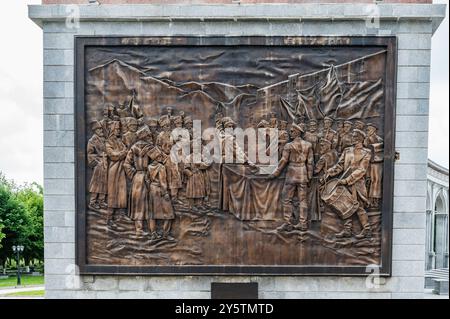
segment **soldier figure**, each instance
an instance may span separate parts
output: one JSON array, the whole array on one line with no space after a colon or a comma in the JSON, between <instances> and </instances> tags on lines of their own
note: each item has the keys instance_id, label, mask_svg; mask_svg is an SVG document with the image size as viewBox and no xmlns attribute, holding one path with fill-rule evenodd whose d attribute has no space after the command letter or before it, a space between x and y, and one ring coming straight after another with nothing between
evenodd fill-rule
<instances>
[{"instance_id":1,"label":"soldier figure","mask_svg":"<svg viewBox=\"0 0 450 319\"><path fill-rule=\"evenodd\" d=\"M362 226L362 231L358 234L354 236L359 239L372 237L372 232L368 217L365 208L369 204L365 179L369 167L371 156L371 151L363 146L363 144L366 134L362 131L358 129L354 129L352 134L353 140L353 146L346 148L341 155L337 164L328 170L325 179L329 176L335 176L343 172L344 174L339 181L339 185L343 185L347 187L354 198L360 204L356 212L359 220ZM344 229L340 233L336 234L336 238L347 238L352 236L352 215L344 220Z\"/></svg>"},{"instance_id":2,"label":"soldier figure","mask_svg":"<svg viewBox=\"0 0 450 319\"><path fill-rule=\"evenodd\" d=\"M343 130L339 140L338 152L341 153L345 150L345 148L352 146L352 122L350 121L345 121L343 125Z\"/></svg>"},{"instance_id":3,"label":"soldier figure","mask_svg":"<svg viewBox=\"0 0 450 319\"><path fill-rule=\"evenodd\" d=\"M320 147L319 142L319 137L317 131L317 121L313 119L311 119L308 123L308 131L304 133L304 139L312 144L314 156L315 161L317 161L319 156L319 151Z\"/></svg>"},{"instance_id":4,"label":"soldier figure","mask_svg":"<svg viewBox=\"0 0 450 319\"><path fill-rule=\"evenodd\" d=\"M370 179L369 198L371 202L371 207L377 208L382 197L382 183L383 161L383 156L384 142L382 138L377 135L377 127L371 123L367 123L367 136L364 142L364 147L370 147L373 153L372 159L371 159L369 175Z\"/></svg>"},{"instance_id":5,"label":"soldier figure","mask_svg":"<svg viewBox=\"0 0 450 319\"><path fill-rule=\"evenodd\" d=\"M313 152L311 143L301 139L301 134L305 131L298 125L293 123L291 127L290 134L292 142L286 144L283 151L282 157L275 172L268 177L272 179L279 176L285 167L287 166L285 182L282 192L283 212L285 220L288 222L288 229L292 228L293 221L297 214L294 213L293 197L297 194L299 201L300 211L298 215L298 228L302 231L308 230L308 204L307 189L313 175Z\"/></svg>"},{"instance_id":6,"label":"soldier figure","mask_svg":"<svg viewBox=\"0 0 450 319\"><path fill-rule=\"evenodd\" d=\"M336 149L338 142L338 137L337 132L332 129L333 121L334 121L330 116L329 118L328 116L324 118L324 126L320 134L320 138L324 138L328 140L332 143L332 149Z\"/></svg>"},{"instance_id":7,"label":"soldier figure","mask_svg":"<svg viewBox=\"0 0 450 319\"><path fill-rule=\"evenodd\" d=\"M321 139L320 141L320 145L321 155L319 159L315 165L314 172L315 175L318 175L319 179L325 175L329 168L333 167L336 162L337 162L338 158L337 151L331 148L332 145L330 141L326 139Z\"/></svg>"},{"instance_id":8,"label":"soldier figure","mask_svg":"<svg viewBox=\"0 0 450 319\"><path fill-rule=\"evenodd\" d=\"M360 120L356 120L354 123L354 128L360 130L364 132L365 130L365 126L366 126L364 122Z\"/></svg>"},{"instance_id":9,"label":"soldier figure","mask_svg":"<svg viewBox=\"0 0 450 319\"><path fill-rule=\"evenodd\" d=\"M89 186L90 200L89 206L94 209L107 208L106 200L107 192L107 184L108 164L106 154L104 132L101 122L95 121L92 124L92 129L94 134L89 140L87 146L87 154L88 164L93 170L93 172Z\"/></svg>"},{"instance_id":10,"label":"soldier figure","mask_svg":"<svg viewBox=\"0 0 450 319\"><path fill-rule=\"evenodd\" d=\"M316 220L321 220L321 210L322 204L320 200L320 188L319 184L323 184L324 181L323 178L329 168L333 166L337 162L338 156L336 150L332 149L332 145L330 141L326 139L320 139L320 150L321 154L320 157L316 163L314 169L314 175L316 175L315 179L318 180L318 183L314 183L311 188L310 198L310 202L318 208L315 210L311 209L312 213L312 219L315 217L314 214L316 211Z\"/></svg>"}]
</instances>

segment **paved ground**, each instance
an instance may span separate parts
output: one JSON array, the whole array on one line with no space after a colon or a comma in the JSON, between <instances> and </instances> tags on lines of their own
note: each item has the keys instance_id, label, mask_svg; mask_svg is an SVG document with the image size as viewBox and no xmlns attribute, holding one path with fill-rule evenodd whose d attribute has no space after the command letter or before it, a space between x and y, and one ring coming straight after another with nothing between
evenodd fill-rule
<instances>
[{"instance_id":1,"label":"paved ground","mask_svg":"<svg viewBox=\"0 0 450 319\"><path fill-rule=\"evenodd\" d=\"M4 295L6 295L12 293L21 292L32 291L43 290L45 286L28 286L30 287L18 288L10 288L0 289L0 299L43 299L43 297L21 296L15 296L9 297ZM425 289L424 294L424 299L449 299L449 295L437 295L432 293L432 289Z\"/></svg>"},{"instance_id":2,"label":"paved ground","mask_svg":"<svg viewBox=\"0 0 450 319\"><path fill-rule=\"evenodd\" d=\"M441 295L433 294L432 289L425 289L424 294L424 299L449 299L449 295Z\"/></svg>"},{"instance_id":3,"label":"paved ground","mask_svg":"<svg viewBox=\"0 0 450 319\"><path fill-rule=\"evenodd\" d=\"M0 299L43 299L43 297L27 296L5 296L8 294L22 292L34 291L43 290L44 286L42 285L38 285L40 286L29 286L21 288L12 287L0 289Z\"/></svg>"}]
</instances>

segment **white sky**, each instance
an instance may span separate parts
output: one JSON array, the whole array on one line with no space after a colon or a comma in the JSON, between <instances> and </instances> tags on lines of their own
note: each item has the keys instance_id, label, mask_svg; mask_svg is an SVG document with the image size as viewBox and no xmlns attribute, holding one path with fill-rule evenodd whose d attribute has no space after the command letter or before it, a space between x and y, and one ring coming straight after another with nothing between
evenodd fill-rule
<instances>
[{"instance_id":1,"label":"white sky","mask_svg":"<svg viewBox=\"0 0 450 319\"><path fill-rule=\"evenodd\" d=\"M43 137L42 66L43 62L42 51L42 30L27 18L27 4L39 4L41 0L9 0L0 2L0 37L1 43L0 60L0 169L9 179L13 179L18 183L35 181L43 184ZM432 42L431 88L430 105L430 116L429 157L436 162L446 167L449 165L449 40L448 6L447 16L434 36ZM448 0L435 0L435 3L448 3Z\"/></svg>"}]
</instances>

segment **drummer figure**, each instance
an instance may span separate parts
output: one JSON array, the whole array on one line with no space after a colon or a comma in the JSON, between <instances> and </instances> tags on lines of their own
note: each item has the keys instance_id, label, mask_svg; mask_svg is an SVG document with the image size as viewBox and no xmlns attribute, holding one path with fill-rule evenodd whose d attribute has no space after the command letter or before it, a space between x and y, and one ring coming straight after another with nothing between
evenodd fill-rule
<instances>
[{"instance_id":1,"label":"drummer figure","mask_svg":"<svg viewBox=\"0 0 450 319\"><path fill-rule=\"evenodd\" d=\"M353 146L348 147L344 150L337 163L327 171L326 177L331 176L335 176L343 172L345 172L337 184L346 186L349 190L353 197L359 204L356 212L362 227L362 231L354 237L360 239L372 237L372 232L367 213L365 209L369 204L369 202L365 179L370 164L371 156L371 150L363 147L363 143L366 137L365 133L358 129L354 129L352 133L352 140ZM344 219L344 229L335 235L338 238L348 238L352 236L352 215Z\"/></svg>"}]
</instances>

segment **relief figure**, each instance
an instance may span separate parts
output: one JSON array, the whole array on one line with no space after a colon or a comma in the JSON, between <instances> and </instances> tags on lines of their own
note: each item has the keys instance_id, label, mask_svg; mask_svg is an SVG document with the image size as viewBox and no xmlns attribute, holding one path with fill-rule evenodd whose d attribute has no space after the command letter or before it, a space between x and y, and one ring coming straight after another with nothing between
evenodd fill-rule
<instances>
[{"instance_id":1,"label":"relief figure","mask_svg":"<svg viewBox=\"0 0 450 319\"><path fill-rule=\"evenodd\" d=\"M123 135L122 140L128 149L130 149L133 144L137 141L137 135L136 133L138 129L138 121L133 117L128 117L124 119L124 121L126 128L125 132Z\"/></svg>"},{"instance_id":2,"label":"relief figure","mask_svg":"<svg viewBox=\"0 0 450 319\"><path fill-rule=\"evenodd\" d=\"M147 174L147 168L150 161L149 154L153 147L151 133L150 129L146 126L143 126L137 133L138 140L130 149L125 160L124 167L127 176L131 183L129 194L128 213L130 218L134 221L136 233L141 234L144 232L145 223L148 219L149 207L149 191L145 182L145 178Z\"/></svg>"},{"instance_id":3,"label":"relief figure","mask_svg":"<svg viewBox=\"0 0 450 319\"><path fill-rule=\"evenodd\" d=\"M338 149L337 149L339 153L341 153L348 147L352 146L352 127L353 125L351 121L344 121L343 126L342 134L340 135Z\"/></svg>"},{"instance_id":4,"label":"relief figure","mask_svg":"<svg viewBox=\"0 0 450 319\"><path fill-rule=\"evenodd\" d=\"M121 138L121 129L119 121L113 121L110 126L111 128L111 133L106 142L106 152L109 158L108 179L108 221L109 225L113 221L116 211L127 208L127 184L125 172L123 166L128 151Z\"/></svg>"},{"instance_id":5,"label":"relief figure","mask_svg":"<svg viewBox=\"0 0 450 319\"><path fill-rule=\"evenodd\" d=\"M100 122L94 121L92 125L93 136L89 140L87 146L87 158L89 167L93 169L91 180L89 184L90 201L89 206L94 209L106 209L107 205L106 201L107 191L108 163L105 145L104 131Z\"/></svg>"},{"instance_id":6,"label":"relief figure","mask_svg":"<svg viewBox=\"0 0 450 319\"><path fill-rule=\"evenodd\" d=\"M382 138L377 134L377 127L372 123L367 123L367 136L364 142L365 147L371 148L373 154L371 160L369 173L368 175L370 179L369 196L371 207L375 208L379 208L382 195L382 182L383 164L384 142Z\"/></svg>"},{"instance_id":7,"label":"relief figure","mask_svg":"<svg viewBox=\"0 0 450 319\"><path fill-rule=\"evenodd\" d=\"M186 157L184 164L184 173L186 176L186 192L185 196L189 201L189 206L191 209L204 208L205 202L208 198L209 192L209 179L208 174L206 170L210 167L211 163L209 163L203 159L199 162L194 162L194 155L191 151L191 154Z\"/></svg>"},{"instance_id":8,"label":"relief figure","mask_svg":"<svg viewBox=\"0 0 450 319\"><path fill-rule=\"evenodd\" d=\"M175 218L174 210L172 204L171 198L169 193L168 182L165 163L169 157L157 147L154 147L150 153L150 158L153 160L148 167L148 176L147 178L150 192L149 201L149 227L151 234L151 238L154 239L164 238L170 240L174 240L171 234L171 229L172 223ZM157 226L157 221L163 221L162 230L158 233Z\"/></svg>"},{"instance_id":9,"label":"relief figure","mask_svg":"<svg viewBox=\"0 0 450 319\"><path fill-rule=\"evenodd\" d=\"M159 124L162 130L157 137L156 144L164 154L168 156L164 163L165 167L165 174L167 174L167 181L171 196L174 201L179 204L183 204L178 200L178 192L181 187L182 189L182 181L181 176L175 156L171 156L172 147L175 143L172 136L171 129L171 121L168 115L165 115L160 117ZM169 114L171 114L171 109L168 109Z\"/></svg>"},{"instance_id":10,"label":"relief figure","mask_svg":"<svg viewBox=\"0 0 450 319\"><path fill-rule=\"evenodd\" d=\"M338 142L338 136L336 131L332 129L332 127L334 120L330 117L328 116L324 118L323 123L323 127L319 135L321 137L319 138L324 138L328 140L332 143L332 148L336 149Z\"/></svg>"},{"instance_id":11,"label":"relief figure","mask_svg":"<svg viewBox=\"0 0 450 319\"><path fill-rule=\"evenodd\" d=\"M342 175L332 188L322 195L322 199L326 202L333 199L333 195L337 192L342 192L342 194L349 194L352 198L347 198L344 196L340 196L340 203L337 203L338 206L345 204L346 199L350 201L351 209L344 212L340 211L343 215L344 223L344 229L335 235L338 238L347 238L352 236L352 225L353 227L352 215L356 212L357 216L362 227L362 231L354 237L360 239L373 236L367 213L365 207L369 205L367 189L365 182L365 178L369 167L371 156L371 151L363 146L366 135L362 130L354 129L352 134L353 140L353 146L346 148L341 155L336 165L328 169L326 177L332 177L342 173ZM339 186L342 186L348 190L345 193Z\"/></svg>"},{"instance_id":12,"label":"relief figure","mask_svg":"<svg viewBox=\"0 0 450 319\"><path fill-rule=\"evenodd\" d=\"M305 131L298 125L293 123L291 127L290 134L292 142L286 144L284 148L282 157L275 172L268 177L272 179L279 176L286 166L286 177L282 192L283 214L285 219L292 228L293 221L298 219L298 228L303 231L308 230L308 199L307 195L308 185L312 179L314 162L313 155L312 144L304 140L299 136ZM299 214L294 213L293 199L297 195L299 202Z\"/></svg>"}]
</instances>

